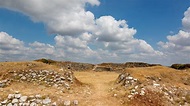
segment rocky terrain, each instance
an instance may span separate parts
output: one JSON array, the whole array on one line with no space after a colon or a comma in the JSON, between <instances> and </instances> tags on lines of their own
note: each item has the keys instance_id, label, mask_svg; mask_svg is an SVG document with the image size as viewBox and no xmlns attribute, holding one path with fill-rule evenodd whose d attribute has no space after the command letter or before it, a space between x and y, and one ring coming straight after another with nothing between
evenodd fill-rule
<instances>
[{"instance_id":1,"label":"rocky terrain","mask_svg":"<svg viewBox=\"0 0 190 106\"><path fill-rule=\"evenodd\" d=\"M42 60L27 62L0 62L0 106L190 106L190 69L186 68L183 70L178 70L163 66L155 64L139 63L135 62L123 63L104 63L95 65L91 64L84 63L68 62L61 62L50 60Z\"/></svg>"}]
</instances>

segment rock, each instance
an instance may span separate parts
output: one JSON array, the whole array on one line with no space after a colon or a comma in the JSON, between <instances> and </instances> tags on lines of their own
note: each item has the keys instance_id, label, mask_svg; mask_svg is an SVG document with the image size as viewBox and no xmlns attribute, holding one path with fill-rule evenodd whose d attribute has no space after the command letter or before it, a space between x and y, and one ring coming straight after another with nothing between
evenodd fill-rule
<instances>
[{"instance_id":1,"label":"rock","mask_svg":"<svg viewBox=\"0 0 190 106\"><path fill-rule=\"evenodd\" d=\"M19 99L21 96L21 94L15 94L15 98Z\"/></svg>"},{"instance_id":2,"label":"rock","mask_svg":"<svg viewBox=\"0 0 190 106\"><path fill-rule=\"evenodd\" d=\"M18 103L19 102L18 99L16 99L16 98L12 100L12 103Z\"/></svg>"},{"instance_id":3,"label":"rock","mask_svg":"<svg viewBox=\"0 0 190 106\"><path fill-rule=\"evenodd\" d=\"M21 96L20 98L20 102L25 102L27 100L27 96Z\"/></svg>"},{"instance_id":4,"label":"rock","mask_svg":"<svg viewBox=\"0 0 190 106\"><path fill-rule=\"evenodd\" d=\"M36 106L38 105L34 102L33 102L29 105L32 106Z\"/></svg>"},{"instance_id":5,"label":"rock","mask_svg":"<svg viewBox=\"0 0 190 106\"><path fill-rule=\"evenodd\" d=\"M145 95L145 91L143 90L141 90L140 94L141 96Z\"/></svg>"},{"instance_id":6,"label":"rock","mask_svg":"<svg viewBox=\"0 0 190 106\"><path fill-rule=\"evenodd\" d=\"M9 101L7 99L1 102L2 105L3 103L3 105L7 103Z\"/></svg>"},{"instance_id":7,"label":"rock","mask_svg":"<svg viewBox=\"0 0 190 106\"><path fill-rule=\"evenodd\" d=\"M14 94L9 94L8 97L8 99L13 99L14 98Z\"/></svg>"},{"instance_id":8,"label":"rock","mask_svg":"<svg viewBox=\"0 0 190 106\"><path fill-rule=\"evenodd\" d=\"M55 102L51 104L53 105L51 106L57 106L56 102Z\"/></svg>"},{"instance_id":9,"label":"rock","mask_svg":"<svg viewBox=\"0 0 190 106\"><path fill-rule=\"evenodd\" d=\"M49 104L50 102L51 104L51 99L47 98L45 99L41 102L45 105Z\"/></svg>"},{"instance_id":10,"label":"rock","mask_svg":"<svg viewBox=\"0 0 190 106\"><path fill-rule=\"evenodd\" d=\"M21 80L26 80L27 79L24 75L23 77L22 75Z\"/></svg>"},{"instance_id":11,"label":"rock","mask_svg":"<svg viewBox=\"0 0 190 106\"><path fill-rule=\"evenodd\" d=\"M70 106L71 104L72 103L68 100L67 100L65 101L64 102L64 106Z\"/></svg>"},{"instance_id":12,"label":"rock","mask_svg":"<svg viewBox=\"0 0 190 106\"><path fill-rule=\"evenodd\" d=\"M40 98L42 98L42 96L40 95L35 95L35 97L39 99Z\"/></svg>"},{"instance_id":13,"label":"rock","mask_svg":"<svg viewBox=\"0 0 190 106\"><path fill-rule=\"evenodd\" d=\"M112 95L115 97L117 97L117 94Z\"/></svg>"},{"instance_id":14,"label":"rock","mask_svg":"<svg viewBox=\"0 0 190 106\"><path fill-rule=\"evenodd\" d=\"M79 104L78 100L74 100L73 103L75 106L77 106Z\"/></svg>"},{"instance_id":15,"label":"rock","mask_svg":"<svg viewBox=\"0 0 190 106\"><path fill-rule=\"evenodd\" d=\"M13 106L12 103L8 103L7 106Z\"/></svg>"},{"instance_id":16,"label":"rock","mask_svg":"<svg viewBox=\"0 0 190 106\"><path fill-rule=\"evenodd\" d=\"M13 106L17 106L19 105L15 103L14 105L13 103Z\"/></svg>"},{"instance_id":17,"label":"rock","mask_svg":"<svg viewBox=\"0 0 190 106\"><path fill-rule=\"evenodd\" d=\"M132 95L128 95L128 98L132 98Z\"/></svg>"},{"instance_id":18,"label":"rock","mask_svg":"<svg viewBox=\"0 0 190 106\"><path fill-rule=\"evenodd\" d=\"M4 83L0 83L0 87L2 88L5 87L6 84Z\"/></svg>"}]
</instances>

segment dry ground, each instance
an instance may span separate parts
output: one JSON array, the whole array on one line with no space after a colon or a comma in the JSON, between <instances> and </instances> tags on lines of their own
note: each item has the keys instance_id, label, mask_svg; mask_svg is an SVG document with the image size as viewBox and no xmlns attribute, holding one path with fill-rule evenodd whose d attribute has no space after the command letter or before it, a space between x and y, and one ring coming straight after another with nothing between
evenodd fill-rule
<instances>
[{"instance_id":1,"label":"dry ground","mask_svg":"<svg viewBox=\"0 0 190 106\"><path fill-rule=\"evenodd\" d=\"M98 106L119 106L121 104L120 101L117 100L115 96L114 98L112 94L110 91L116 78L117 78L119 74L114 72L96 72L90 71L88 72L75 72L75 77L76 75L77 79L84 83L89 84L92 88L92 95L91 95L85 100L89 103L85 105Z\"/></svg>"},{"instance_id":2,"label":"dry ground","mask_svg":"<svg viewBox=\"0 0 190 106\"><path fill-rule=\"evenodd\" d=\"M23 95L33 95L37 94L46 95L50 97L53 101L57 101L57 103L61 103L65 100L73 100L77 99L79 102L79 106L121 106L125 97L122 95L126 95L124 90L112 91L112 88L115 87L114 82L117 78L119 74L120 73L112 72L95 72L91 70L87 70L89 71L75 71L74 74L75 76L79 81L83 83L83 85L79 85L75 86L68 92L59 92L61 91L53 87L48 87L36 85L37 84L23 82L23 83L14 82L9 86L4 88L0 88L0 101L8 95L8 94L13 93L16 91L20 91ZM130 73L133 77L137 78L141 81L146 80L145 77L150 76L156 77L160 77L162 82L167 84L171 84L177 86L184 87L182 88L190 89L190 70L182 71L177 71L177 70L166 67L160 66L155 66L157 67L139 68L129 68L125 70L125 72ZM37 70L42 69L59 71L59 67L38 62L0 62L0 80L4 77L6 72L15 70L15 71L32 69ZM113 97L114 94L118 94L114 96ZM184 80L187 79L189 80Z\"/></svg>"}]
</instances>

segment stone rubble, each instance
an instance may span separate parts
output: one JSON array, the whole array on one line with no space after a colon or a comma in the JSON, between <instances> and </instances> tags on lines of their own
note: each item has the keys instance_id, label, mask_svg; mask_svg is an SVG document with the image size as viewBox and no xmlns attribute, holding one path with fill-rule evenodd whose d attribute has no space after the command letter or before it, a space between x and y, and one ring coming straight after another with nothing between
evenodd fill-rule
<instances>
[{"instance_id":1,"label":"stone rubble","mask_svg":"<svg viewBox=\"0 0 190 106\"><path fill-rule=\"evenodd\" d=\"M59 106L56 101L53 102L49 97L38 95L40 94L36 95L32 95L28 96L22 95L19 93L15 93L13 94L9 94L5 100L1 101L0 102L0 106ZM59 105L63 104L61 105L64 106L78 106L79 102L78 100L73 100L73 102L69 100L65 100L64 102ZM20 96L18 99L17 95L21 95Z\"/></svg>"},{"instance_id":2,"label":"stone rubble","mask_svg":"<svg viewBox=\"0 0 190 106\"><path fill-rule=\"evenodd\" d=\"M155 77L150 77L148 76L144 78L148 79L144 82L141 82L137 79L133 77L128 73L122 73L122 75L121 73L116 81L116 83L121 85L130 91L127 97L128 97L130 101L130 99L137 99L134 97L139 97L136 95L143 96L147 96L145 95L151 96L151 94L147 94L150 93L147 91L157 92L155 93L163 94L163 97L160 98L164 98L165 102L170 104L171 105L178 105L183 106L187 105L189 106L190 104L190 90L185 89L183 88L177 87L170 85L171 86L160 83L160 81L163 79ZM152 97L156 96L154 95L152 95Z\"/></svg>"},{"instance_id":3,"label":"stone rubble","mask_svg":"<svg viewBox=\"0 0 190 106\"><path fill-rule=\"evenodd\" d=\"M7 106L35 106L42 105L46 106L51 105L51 99L48 98L50 97L48 97L44 99L43 98L41 95L40 98L37 98L37 94L36 96L24 96L20 94L14 93L16 94L9 94L5 100L0 102L0 106L4 106L2 105ZM37 100L44 101L42 102L37 102Z\"/></svg>"},{"instance_id":4,"label":"stone rubble","mask_svg":"<svg viewBox=\"0 0 190 106\"><path fill-rule=\"evenodd\" d=\"M75 80L75 78L72 72L70 71L65 71L64 74L59 73L55 71L49 70L24 70L22 71L18 72L14 71L9 73L13 73L13 76L9 79L4 80L0 81L0 88L2 88L8 86L12 81L25 82L29 82L36 83L40 85L52 86L57 88L62 87L67 88L65 89L70 89L72 83L73 84Z\"/></svg>"}]
</instances>

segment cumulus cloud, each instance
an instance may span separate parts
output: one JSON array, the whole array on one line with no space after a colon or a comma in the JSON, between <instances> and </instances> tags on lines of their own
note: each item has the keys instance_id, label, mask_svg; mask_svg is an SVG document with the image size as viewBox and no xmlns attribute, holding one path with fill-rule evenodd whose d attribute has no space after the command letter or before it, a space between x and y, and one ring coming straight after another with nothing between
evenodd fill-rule
<instances>
[{"instance_id":1,"label":"cumulus cloud","mask_svg":"<svg viewBox=\"0 0 190 106\"><path fill-rule=\"evenodd\" d=\"M85 6L87 3L93 5L91 6L98 5L101 3L97 0L49 0L26 0L28 1L22 0L0 0L0 7L7 8L7 9L15 11L20 12L30 17L33 21L38 22L43 22L47 27L50 32L53 33L64 35L75 35L83 32L84 31L89 31L93 29L94 21L94 17L93 13L90 12L85 10Z\"/></svg>"},{"instance_id":2,"label":"cumulus cloud","mask_svg":"<svg viewBox=\"0 0 190 106\"><path fill-rule=\"evenodd\" d=\"M137 61L156 62L156 58L161 56L164 54L161 52L153 49L150 44L143 40L134 38L134 36L137 32L137 30L129 27L126 20L117 20L111 16L102 16L96 19L92 12L86 10L85 7L88 4L95 6L101 5L100 4L99 0L36 0L0 0L0 7L15 11L20 12L28 16L35 22L42 22L47 27L49 32L57 34L54 39L56 45L52 45L39 42L35 42L24 45L24 42L14 38L7 34L6 36L16 40L18 42L20 42L18 47L25 49L24 53L19 53L22 55L31 54L25 57L30 59L43 57L47 58L58 59L75 61L90 62L94 63L101 62L113 62ZM1 57L6 56L5 54L0 54ZM3 45L0 49L7 47ZM3 40L6 38L2 38Z\"/></svg>"},{"instance_id":3,"label":"cumulus cloud","mask_svg":"<svg viewBox=\"0 0 190 106\"><path fill-rule=\"evenodd\" d=\"M161 42L163 41L158 42L159 47L160 45L160 50L164 52L166 56L165 58L165 62L169 63L171 64L175 62L176 63L189 63L190 61L189 62L190 53L189 55L190 51L190 31L189 33L190 29L190 8L188 8L186 12L185 10L184 17L182 20L183 28L185 30L180 30L177 34L173 35L171 35L167 36L167 40L169 41L165 42Z\"/></svg>"},{"instance_id":4,"label":"cumulus cloud","mask_svg":"<svg viewBox=\"0 0 190 106\"><path fill-rule=\"evenodd\" d=\"M136 30L132 28L128 28L128 25L127 25L125 20L118 20L120 21L115 20L112 16L104 16L100 17L100 18L96 20L96 31L94 31L94 33L97 37L97 40L101 41L110 42L124 41L128 41L132 39L134 38L132 37L136 34Z\"/></svg>"},{"instance_id":5,"label":"cumulus cloud","mask_svg":"<svg viewBox=\"0 0 190 106\"><path fill-rule=\"evenodd\" d=\"M182 19L182 23L185 31L186 31L190 32L190 6L184 14L184 18Z\"/></svg>"},{"instance_id":6,"label":"cumulus cloud","mask_svg":"<svg viewBox=\"0 0 190 106\"><path fill-rule=\"evenodd\" d=\"M23 57L26 55L23 55L25 51L28 51L28 48L24 47L24 42L14 38L6 33L7 32L0 32L0 53L1 57L0 58L3 60L13 60L18 57Z\"/></svg>"}]
</instances>

